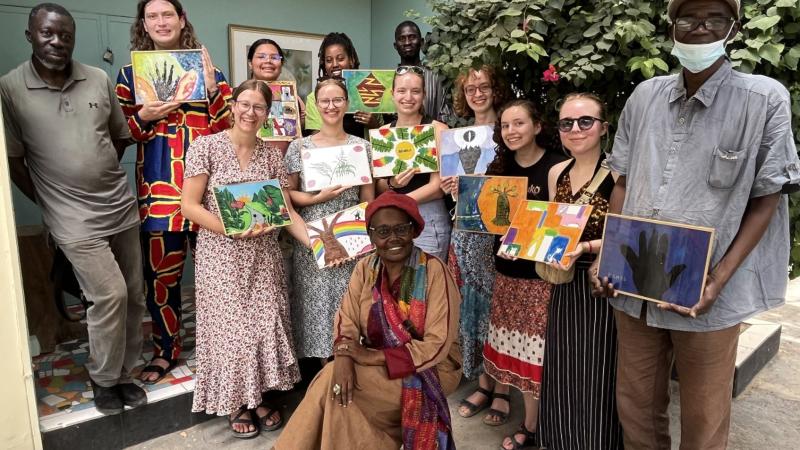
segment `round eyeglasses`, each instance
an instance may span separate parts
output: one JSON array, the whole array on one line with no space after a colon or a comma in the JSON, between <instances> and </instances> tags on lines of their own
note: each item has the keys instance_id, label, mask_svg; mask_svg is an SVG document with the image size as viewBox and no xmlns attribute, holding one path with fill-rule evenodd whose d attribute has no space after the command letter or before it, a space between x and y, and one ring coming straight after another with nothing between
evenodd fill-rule
<instances>
[{"instance_id":1,"label":"round eyeglasses","mask_svg":"<svg viewBox=\"0 0 800 450\"><path fill-rule=\"evenodd\" d=\"M564 132L570 132L573 128L575 121L578 125L578 128L582 131L586 131L592 128L595 121L604 122L603 120L592 116L582 116L576 119L574 118L565 118L558 120L557 124L559 131Z\"/></svg>"}]
</instances>

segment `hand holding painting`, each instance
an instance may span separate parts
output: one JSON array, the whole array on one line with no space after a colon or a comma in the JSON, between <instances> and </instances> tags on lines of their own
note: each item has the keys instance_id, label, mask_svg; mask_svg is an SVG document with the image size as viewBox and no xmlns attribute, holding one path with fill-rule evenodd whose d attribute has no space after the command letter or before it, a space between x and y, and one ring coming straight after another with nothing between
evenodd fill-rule
<instances>
[{"instance_id":1,"label":"hand holding painting","mask_svg":"<svg viewBox=\"0 0 800 450\"><path fill-rule=\"evenodd\" d=\"M165 117L170 113L180 107L181 103L176 102L152 101L144 103L137 113L140 119L146 122L151 122L159 120Z\"/></svg>"},{"instance_id":2,"label":"hand holding painting","mask_svg":"<svg viewBox=\"0 0 800 450\"><path fill-rule=\"evenodd\" d=\"M337 197L351 186L333 185L324 188L318 192L314 196L314 203L320 203L325 202L333 199Z\"/></svg>"},{"instance_id":3,"label":"hand holding painting","mask_svg":"<svg viewBox=\"0 0 800 450\"><path fill-rule=\"evenodd\" d=\"M205 84L207 91L209 97L213 96L218 90L216 79L214 66L210 57L210 55L206 47L202 45L202 55Z\"/></svg>"},{"instance_id":4,"label":"hand holding painting","mask_svg":"<svg viewBox=\"0 0 800 450\"><path fill-rule=\"evenodd\" d=\"M416 167L412 167L391 178L389 181L392 181L389 184L391 188L401 188L406 186L410 182L414 175L420 172L420 168Z\"/></svg>"}]
</instances>

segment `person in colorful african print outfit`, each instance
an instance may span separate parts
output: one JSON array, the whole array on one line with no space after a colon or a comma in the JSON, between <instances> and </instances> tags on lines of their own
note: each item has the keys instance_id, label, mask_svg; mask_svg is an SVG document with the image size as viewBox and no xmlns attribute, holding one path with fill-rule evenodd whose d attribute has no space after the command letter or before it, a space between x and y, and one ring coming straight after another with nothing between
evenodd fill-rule
<instances>
[{"instance_id":1,"label":"person in colorful african print outfit","mask_svg":"<svg viewBox=\"0 0 800 450\"><path fill-rule=\"evenodd\" d=\"M153 320L152 334L154 349L152 361L141 373L140 379L148 385L157 382L174 366L181 352L181 279L188 248L194 246L197 228L181 214L180 204L183 181L185 154L191 142L200 136L217 133L230 127L229 123L231 90L222 73L214 67L207 51L203 48L205 79L209 101L188 103L164 102L157 101L136 105L132 64L122 67L117 79L116 92L134 139L137 143L136 180L138 195L147 307ZM137 17L131 29L132 50L168 50L201 48L183 8L178 0L140 0L137 6Z\"/></svg>"},{"instance_id":2,"label":"person in colorful african print outfit","mask_svg":"<svg viewBox=\"0 0 800 450\"><path fill-rule=\"evenodd\" d=\"M414 246L412 240L425 225L414 200L405 195L389 192L380 196L368 206L366 216L370 236L377 253L358 261L335 321L334 362L326 365L312 383L275 445L276 450L328 450L345 448L364 449L398 449L401 445L408 450L455 449L446 396L457 387L460 377L460 349L457 343L457 332L460 298L455 281L442 261Z\"/></svg>"}]
</instances>

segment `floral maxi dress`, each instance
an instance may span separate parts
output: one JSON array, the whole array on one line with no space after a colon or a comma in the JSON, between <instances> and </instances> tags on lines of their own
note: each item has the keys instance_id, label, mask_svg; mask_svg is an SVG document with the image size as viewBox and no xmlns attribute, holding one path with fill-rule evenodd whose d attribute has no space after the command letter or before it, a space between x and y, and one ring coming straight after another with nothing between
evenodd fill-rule
<instances>
[{"instance_id":1,"label":"floral maxi dress","mask_svg":"<svg viewBox=\"0 0 800 450\"><path fill-rule=\"evenodd\" d=\"M278 230L255 238L236 240L201 228L198 235L196 255L196 351L197 365L196 384L192 410L226 416L244 405L253 409L262 402L262 393L271 390L289 390L300 377L291 337L291 327L288 301L285 288L282 258L277 242ZM288 179L279 150L259 139L248 166L242 171L227 132L197 138L188 150L185 178L205 174L209 176L208 184L203 200L203 207L215 214L219 213L211 188L219 185L277 179L285 190L288 186Z\"/></svg>"}]
</instances>

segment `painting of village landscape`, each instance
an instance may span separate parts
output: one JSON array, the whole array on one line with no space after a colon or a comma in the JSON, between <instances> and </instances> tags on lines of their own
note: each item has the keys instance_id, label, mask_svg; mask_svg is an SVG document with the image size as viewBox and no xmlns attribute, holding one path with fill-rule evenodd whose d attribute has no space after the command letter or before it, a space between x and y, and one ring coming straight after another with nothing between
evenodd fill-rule
<instances>
[{"instance_id":1,"label":"painting of village landscape","mask_svg":"<svg viewBox=\"0 0 800 450\"><path fill-rule=\"evenodd\" d=\"M291 224L291 219L286 206L286 201L278 180L274 180L225 185L221 185L213 188L213 193L225 231L225 235L234 235L249 231L256 231L273 226L280 227Z\"/></svg>"},{"instance_id":2,"label":"painting of village landscape","mask_svg":"<svg viewBox=\"0 0 800 450\"><path fill-rule=\"evenodd\" d=\"M552 262L557 261L564 265L568 265L571 259L564 254L575 250L592 211L592 205L580 205L530 200L524 201L513 217L510 226L498 251L523 259L541 262Z\"/></svg>"},{"instance_id":3,"label":"painting of village landscape","mask_svg":"<svg viewBox=\"0 0 800 450\"><path fill-rule=\"evenodd\" d=\"M134 87L136 104L158 101L171 102L188 102L207 101L207 95L201 50L172 50L168 51L131 51L131 58L134 77Z\"/></svg>"},{"instance_id":4,"label":"painting of village landscape","mask_svg":"<svg viewBox=\"0 0 800 450\"><path fill-rule=\"evenodd\" d=\"M348 113L362 112L379 113L392 113L396 111L391 93L393 79L395 75L395 70L343 70L342 74L347 88L349 103Z\"/></svg>"},{"instance_id":5,"label":"painting of village landscape","mask_svg":"<svg viewBox=\"0 0 800 450\"><path fill-rule=\"evenodd\" d=\"M515 214L522 201L526 199L527 187L527 177L513 177L466 175L458 177L459 187L456 207L455 228L463 231L501 235L505 234L511 224L511 219Z\"/></svg>"},{"instance_id":6,"label":"painting of village landscape","mask_svg":"<svg viewBox=\"0 0 800 450\"><path fill-rule=\"evenodd\" d=\"M651 301L671 303L690 308L700 300L704 288L714 240L714 232L712 228L698 227L613 214L607 214L599 265L599 277L607 277L619 293Z\"/></svg>"},{"instance_id":7,"label":"painting of village landscape","mask_svg":"<svg viewBox=\"0 0 800 450\"><path fill-rule=\"evenodd\" d=\"M266 140L274 140L291 141L302 134L299 119L299 106L297 92L297 87L295 81L274 81L267 83L272 93L272 100L267 120L259 131L259 137Z\"/></svg>"},{"instance_id":8,"label":"painting of village landscape","mask_svg":"<svg viewBox=\"0 0 800 450\"><path fill-rule=\"evenodd\" d=\"M410 168L418 168L420 173L436 172L439 170L438 157L435 129L433 125L419 125L412 127L382 128L369 130L372 147L372 173L375 178L394 176Z\"/></svg>"},{"instance_id":9,"label":"painting of village landscape","mask_svg":"<svg viewBox=\"0 0 800 450\"><path fill-rule=\"evenodd\" d=\"M360 204L315 221L309 221L306 226L311 244L311 248L319 268L327 267L334 263L360 256L373 251L373 246L367 233L365 217L366 202Z\"/></svg>"},{"instance_id":10,"label":"painting of village landscape","mask_svg":"<svg viewBox=\"0 0 800 450\"><path fill-rule=\"evenodd\" d=\"M303 190L307 192L318 191L324 188L337 185L344 186L350 186L367 184L372 182L370 159L365 145L359 144L350 144L340 146L316 148L302 148L301 154Z\"/></svg>"},{"instance_id":11,"label":"painting of village landscape","mask_svg":"<svg viewBox=\"0 0 800 450\"><path fill-rule=\"evenodd\" d=\"M475 126L445 130L441 134L440 140L441 176L444 177L474 174L485 174L488 166L496 156L496 145L493 140L493 127L488 125Z\"/></svg>"}]
</instances>

